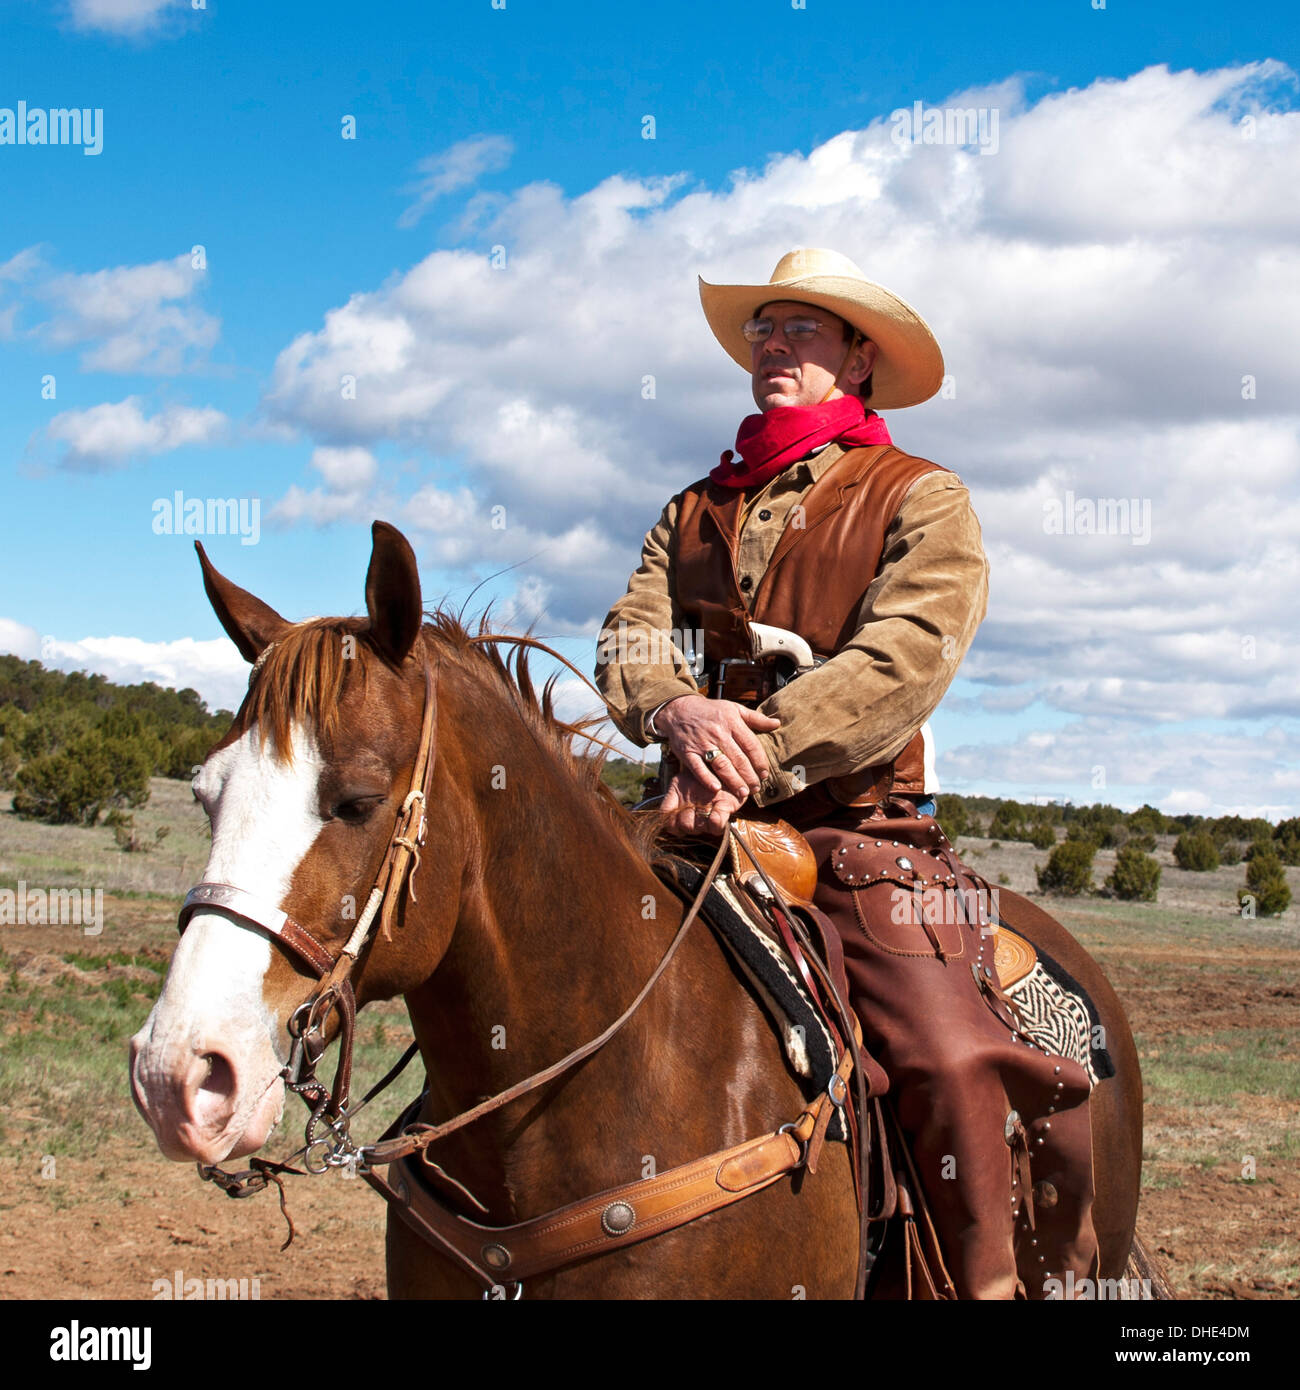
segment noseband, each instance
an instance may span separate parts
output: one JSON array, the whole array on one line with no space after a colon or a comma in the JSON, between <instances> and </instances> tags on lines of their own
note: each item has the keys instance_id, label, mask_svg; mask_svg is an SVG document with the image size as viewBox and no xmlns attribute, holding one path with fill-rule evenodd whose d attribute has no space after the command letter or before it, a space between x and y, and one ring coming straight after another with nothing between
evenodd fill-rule
<instances>
[{"instance_id":1,"label":"noseband","mask_svg":"<svg viewBox=\"0 0 1300 1390\"><path fill-rule=\"evenodd\" d=\"M414 880L427 830L427 812L433 774L436 715L436 680L427 652L423 662L425 694L421 733L409 791L398 814L385 857L355 929L337 958L283 909L231 884L203 881L188 892L178 918L178 931L182 934L195 913L214 909L271 937L321 981L318 991L295 1011L287 1025L292 1042L289 1060L280 1074L287 1087L301 1096L312 1112L306 1131L306 1164L314 1172L349 1162L356 1150L348 1134L348 1107L357 1003L351 974L377 916L387 940L404 884L414 902ZM325 1029L332 1011L339 1013L340 1054L333 1085L328 1089L315 1075L315 1066L326 1046ZM323 1120L332 1132L333 1139L317 1139L316 1128ZM199 1166L205 1176L215 1176L216 1170ZM254 669L254 678L266 655L265 651Z\"/></svg>"}]
</instances>

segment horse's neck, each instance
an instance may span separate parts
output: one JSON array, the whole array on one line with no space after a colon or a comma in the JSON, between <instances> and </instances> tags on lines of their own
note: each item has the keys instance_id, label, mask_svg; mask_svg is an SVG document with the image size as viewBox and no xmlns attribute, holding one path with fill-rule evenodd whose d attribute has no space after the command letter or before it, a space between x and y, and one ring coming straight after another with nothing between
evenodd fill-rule
<instances>
[{"instance_id":1,"label":"horse's neck","mask_svg":"<svg viewBox=\"0 0 1300 1390\"><path fill-rule=\"evenodd\" d=\"M445 1118L547 1067L605 1030L624 1010L653 972L682 919L682 903L658 880L609 815L557 760L529 741L512 748L503 787L479 794L474 829L479 839L462 892L461 914L451 946L430 982L407 998L430 1073L430 1109L434 1118ZM638 1161L646 1151L637 1127L670 1090L679 1096L705 1080L692 1072L717 1061L719 1039L725 1066L728 1040L737 1030L717 1017L735 1004L734 980L702 924L686 939L670 970L613 1041L567 1076L446 1141L435 1158L474 1189L499 1221L515 1217L536 1180L562 1193L538 1154L567 1153L576 1173L611 1132L627 1139ZM753 1018L746 1018L736 1050L752 1045ZM688 980L691 1002L684 1007L680 985ZM488 786L486 771L480 767L475 784Z\"/></svg>"},{"instance_id":2,"label":"horse's neck","mask_svg":"<svg viewBox=\"0 0 1300 1390\"><path fill-rule=\"evenodd\" d=\"M622 1011L663 951L659 943L680 919L680 905L567 771L542 759L523 769L516 753L506 772L506 786L480 796L471 860L476 869L463 882L460 916L449 950L431 981L444 1040L458 1037L455 1067L446 1069L447 1088L475 1095L502 1077L513 1081L545 1066L598 1032ZM578 1036L590 1021L599 1021L588 1035Z\"/></svg>"}]
</instances>

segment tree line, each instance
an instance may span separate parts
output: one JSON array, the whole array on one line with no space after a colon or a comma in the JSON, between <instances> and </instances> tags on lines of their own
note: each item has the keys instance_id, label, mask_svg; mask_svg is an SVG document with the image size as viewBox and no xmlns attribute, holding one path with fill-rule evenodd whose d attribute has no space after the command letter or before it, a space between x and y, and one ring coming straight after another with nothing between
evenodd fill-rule
<instances>
[{"instance_id":1,"label":"tree line","mask_svg":"<svg viewBox=\"0 0 1300 1390\"><path fill-rule=\"evenodd\" d=\"M0 787L13 789L13 809L18 815L51 823L90 825L148 803L150 776L188 779L232 721L229 710L210 711L194 689L172 690L151 682L120 686L100 675L50 670L35 661L0 655Z\"/></svg>"}]
</instances>

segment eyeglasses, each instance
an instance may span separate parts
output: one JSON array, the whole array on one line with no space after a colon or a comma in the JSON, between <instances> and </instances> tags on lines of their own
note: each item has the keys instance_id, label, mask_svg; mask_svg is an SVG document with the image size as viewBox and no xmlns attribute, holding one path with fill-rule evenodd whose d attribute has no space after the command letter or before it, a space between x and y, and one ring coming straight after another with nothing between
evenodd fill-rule
<instances>
[{"instance_id":1,"label":"eyeglasses","mask_svg":"<svg viewBox=\"0 0 1300 1390\"><path fill-rule=\"evenodd\" d=\"M822 321L805 317L795 317L786 321L782 327L784 335L787 341L799 343L811 341L823 325ZM766 341L771 335L776 325L772 318L763 317L749 319L742 327L742 332L746 340L751 343L760 343Z\"/></svg>"}]
</instances>

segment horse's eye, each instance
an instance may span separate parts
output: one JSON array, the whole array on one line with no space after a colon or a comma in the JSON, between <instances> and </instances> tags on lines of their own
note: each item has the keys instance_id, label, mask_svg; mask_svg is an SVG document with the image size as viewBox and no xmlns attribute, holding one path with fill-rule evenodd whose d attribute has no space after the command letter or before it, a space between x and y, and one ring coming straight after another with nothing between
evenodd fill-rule
<instances>
[{"instance_id":1,"label":"horse's eye","mask_svg":"<svg viewBox=\"0 0 1300 1390\"><path fill-rule=\"evenodd\" d=\"M330 817L348 824L363 824L384 800L383 796L373 795L353 798L341 801L330 809Z\"/></svg>"}]
</instances>

